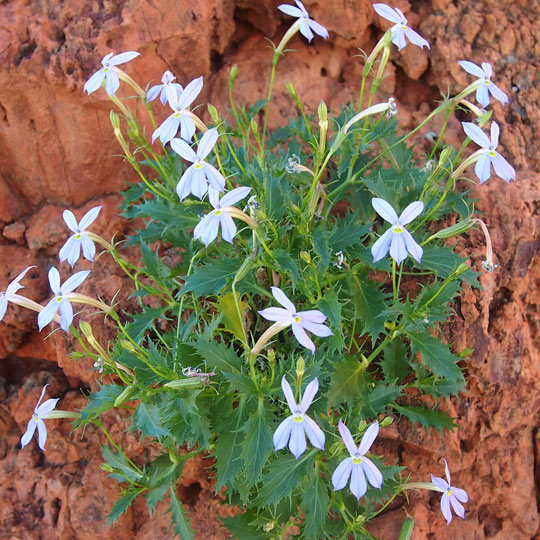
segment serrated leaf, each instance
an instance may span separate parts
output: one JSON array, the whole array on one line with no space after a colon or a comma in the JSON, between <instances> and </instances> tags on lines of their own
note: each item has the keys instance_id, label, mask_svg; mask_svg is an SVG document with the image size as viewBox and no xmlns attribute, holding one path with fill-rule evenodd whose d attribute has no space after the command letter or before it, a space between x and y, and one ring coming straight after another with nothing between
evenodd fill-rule
<instances>
[{"instance_id":1,"label":"serrated leaf","mask_svg":"<svg viewBox=\"0 0 540 540\"><path fill-rule=\"evenodd\" d=\"M155 510L157 505L163 498L169 488L169 484L164 484L154 487L150 488L145 492L148 510L151 517Z\"/></svg>"},{"instance_id":2,"label":"serrated leaf","mask_svg":"<svg viewBox=\"0 0 540 540\"><path fill-rule=\"evenodd\" d=\"M360 397L360 393L361 387L364 383L364 377L365 369L356 357L345 357L335 365L335 372L332 376L329 389L326 395L329 406L337 406L343 402L357 401Z\"/></svg>"},{"instance_id":3,"label":"serrated leaf","mask_svg":"<svg viewBox=\"0 0 540 540\"><path fill-rule=\"evenodd\" d=\"M228 347L223 343L201 341L203 340L189 343L203 359L209 368L234 373L238 373L242 365L242 361L233 349Z\"/></svg>"},{"instance_id":4,"label":"serrated leaf","mask_svg":"<svg viewBox=\"0 0 540 540\"><path fill-rule=\"evenodd\" d=\"M175 485L170 485L170 503L169 510L171 513L171 523L174 534L172 538L175 538L178 534L181 540L194 540L194 534L189 521L186 516L182 503L176 493Z\"/></svg>"},{"instance_id":5,"label":"serrated leaf","mask_svg":"<svg viewBox=\"0 0 540 540\"><path fill-rule=\"evenodd\" d=\"M214 295L218 293L225 287L227 280L235 275L243 262L242 258L223 258L211 261L201 266L197 267L192 275L185 278L185 283L181 290L181 295L191 291L195 297Z\"/></svg>"},{"instance_id":6,"label":"serrated leaf","mask_svg":"<svg viewBox=\"0 0 540 540\"><path fill-rule=\"evenodd\" d=\"M383 371L385 382L401 382L406 378L410 370L410 367L408 361L408 349L400 338L396 338L385 347L383 353L383 359L378 363Z\"/></svg>"},{"instance_id":7,"label":"serrated leaf","mask_svg":"<svg viewBox=\"0 0 540 540\"><path fill-rule=\"evenodd\" d=\"M114 407L114 403L117 397L124 391L125 387L114 384L109 385L103 385L98 392L89 395L86 407L80 411L81 417L81 422L86 422L99 417L99 415Z\"/></svg>"},{"instance_id":8,"label":"serrated leaf","mask_svg":"<svg viewBox=\"0 0 540 540\"><path fill-rule=\"evenodd\" d=\"M361 242L362 238L370 229L372 225L371 223L366 224L359 221L358 215L350 214L343 220L338 220L335 226L330 232L329 244L334 253L341 251L345 252L349 248Z\"/></svg>"},{"instance_id":9,"label":"serrated leaf","mask_svg":"<svg viewBox=\"0 0 540 540\"><path fill-rule=\"evenodd\" d=\"M246 513L242 513L233 517L229 516L221 519L224 525L231 534L233 539L250 540L264 540L268 538L267 534L257 528L250 525L249 518Z\"/></svg>"},{"instance_id":10,"label":"serrated leaf","mask_svg":"<svg viewBox=\"0 0 540 540\"><path fill-rule=\"evenodd\" d=\"M145 307L143 312L135 314L131 314L133 321L128 324L126 329L131 338L138 344L145 334L145 332L153 326L155 320L163 315L167 309L167 307L161 307L155 308Z\"/></svg>"},{"instance_id":11,"label":"serrated leaf","mask_svg":"<svg viewBox=\"0 0 540 540\"><path fill-rule=\"evenodd\" d=\"M330 260L329 235L324 230L319 229L312 232L312 241L314 249L319 258L317 264L317 268L320 273L324 273L328 267Z\"/></svg>"},{"instance_id":12,"label":"serrated leaf","mask_svg":"<svg viewBox=\"0 0 540 540\"><path fill-rule=\"evenodd\" d=\"M219 296L216 303L216 307L222 316L221 322L225 331L232 333L236 338L245 343L245 316L249 309L247 302L242 301L240 295L231 291ZM237 303L240 311L240 316L236 307Z\"/></svg>"},{"instance_id":13,"label":"serrated leaf","mask_svg":"<svg viewBox=\"0 0 540 540\"><path fill-rule=\"evenodd\" d=\"M330 289L325 293L324 297L317 302L317 306L328 318L334 328L339 332L341 332L342 314L342 308L346 303L340 303L338 298L339 294L335 289Z\"/></svg>"},{"instance_id":14,"label":"serrated leaf","mask_svg":"<svg viewBox=\"0 0 540 540\"><path fill-rule=\"evenodd\" d=\"M108 517L107 524L110 524L120 517L124 513L127 511L135 499L142 491L138 490L136 491L129 491L123 494L122 497L115 502L110 512Z\"/></svg>"},{"instance_id":15,"label":"serrated leaf","mask_svg":"<svg viewBox=\"0 0 540 540\"><path fill-rule=\"evenodd\" d=\"M413 423L418 423L428 430L432 427L441 432L445 429L453 430L459 425L455 423L455 419L443 412L435 409L427 409L422 407L412 406L404 406L393 404L392 407L399 413L405 416Z\"/></svg>"},{"instance_id":16,"label":"serrated leaf","mask_svg":"<svg viewBox=\"0 0 540 540\"><path fill-rule=\"evenodd\" d=\"M316 466L312 475L308 476L308 480L304 486L300 507L305 513L304 527L303 529L304 537L308 540L320 540L321 529L326 521L329 509L330 501L328 493L328 488L320 473L318 466Z\"/></svg>"},{"instance_id":17,"label":"serrated leaf","mask_svg":"<svg viewBox=\"0 0 540 540\"><path fill-rule=\"evenodd\" d=\"M367 385L362 386L363 397L364 395L362 410L364 416L373 417L382 412L401 394L403 387L392 383L386 384L377 381L372 388Z\"/></svg>"},{"instance_id":18,"label":"serrated leaf","mask_svg":"<svg viewBox=\"0 0 540 540\"><path fill-rule=\"evenodd\" d=\"M449 276L461 263L466 262L466 259L455 253L449 246L428 245L425 246L421 262L418 267L424 270L432 270L436 272L439 277L445 278ZM464 281L475 287L481 288L477 278L481 274L469 269L458 277Z\"/></svg>"},{"instance_id":19,"label":"serrated leaf","mask_svg":"<svg viewBox=\"0 0 540 540\"><path fill-rule=\"evenodd\" d=\"M292 258L290 254L282 249L278 248L273 251L274 257L280 267L281 271L287 271L291 279L291 284L294 291L297 286L298 282L300 278L300 271L297 262Z\"/></svg>"},{"instance_id":20,"label":"serrated leaf","mask_svg":"<svg viewBox=\"0 0 540 540\"><path fill-rule=\"evenodd\" d=\"M162 425L160 417L160 409L155 405L148 403L140 402L133 416L133 422L130 431L135 430L139 430L142 438L147 436L158 439L160 442L165 437L171 436L169 429Z\"/></svg>"},{"instance_id":21,"label":"serrated leaf","mask_svg":"<svg viewBox=\"0 0 540 540\"><path fill-rule=\"evenodd\" d=\"M463 380L463 372L457 364L460 359L451 353L448 346L444 344L438 339L426 333L414 332L406 332L411 342L411 346L413 355L420 351L422 358L422 362L435 376L445 378L452 382L457 383Z\"/></svg>"},{"instance_id":22,"label":"serrated leaf","mask_svg":"<svg viewBox=\"0 0 540 540\"><path fill-rule=\"evenodd\" d=\"M281 454L268 465L266 472L263 476L262 481L262 486L255 501L258 506L276 505L286 498L290 497L293 490L300 486L303 477L306 473L310 462L314 459L315 450L309 450L296 459L291 453Z\"/></svg>"},{"instance_id":23,"label":"serrated leaf","mask_svg":"<svg viewBox=\"0 0 540 540\"><path fill-rule=\"evenodd\" d=\"M131 466L124 455L119 452L113 452L106 446L101 446L102 454L105 461L114 469L121 471L129 480L134 482L139 480L142 478L142 474ZM125 481L127 479L122 476L117 474L111 473L111 476L113 476L121 481Z\"/></svg>"},{"instance_id":24,"label":"serrated leaf","mask_svg":"<svg viewBox=\"0 0 540 540\"><path fill-rule=\"evenodd\" d=\"M141 241L140 245L142 260L145 266L145 270L153 277L158 280L166 276L170 273L170 269L166 267L160 259L158 253L151 250L149 246L145 243Z\"/></svg>"},{"instance_id":25,"label":"serrated leaf","mask_svg":"<svg viewBox=\"0 0 540 540\"><path fill-rule=\"evenodd\" d=\"M272 432L268 426L262 397L261 395L256 413L251 415L243 428L245 435L241 457L245 462L244 474L245 474L248 486L250 487L257 483L259 479L269 454L273 447L272 440Z\"/></svg>"}]
</instances>

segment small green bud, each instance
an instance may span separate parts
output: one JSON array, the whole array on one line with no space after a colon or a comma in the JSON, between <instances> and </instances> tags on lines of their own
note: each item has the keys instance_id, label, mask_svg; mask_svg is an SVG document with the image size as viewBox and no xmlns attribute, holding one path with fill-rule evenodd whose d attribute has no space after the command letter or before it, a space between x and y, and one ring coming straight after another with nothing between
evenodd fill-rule
<instances>
[{"instance_id":1,"label":"small green bud","mask_svg":"<svg viewBox=\"0 0 540 540\"><path fill-rule=\"evenodd\" d=\"M119 116L115 111L111 110L110 113L110 118L111 124L114 130L120 129L120 120Z\"/></svg>"},{"instance_id":2,"label":"small green bud","mask_svg":"<svg viewBox=\"0 0 540 540\"><path fill-rule=\"evenodd\" d=\"M259 130L257 120L256 122L255 118L252 118L250 123L250 127L251 131L255 134L257 134Z\"/></svg>"},{"instance_id":3,"label":"small green bud","mask_svg":"<svg viewBox=\"0 0 540 540\"><path fill-rule=\"evenodd\" d=\"M305 362L304 357L300 356L297 361L296 370L297 377L300 379L302 378L305 372Z\"/></svg>"},{"instance_id":4,"label":"small green bud","mask_svg":"<svg viewBox=\"0 0 540 540\"><path fill-rule=\"evenodd\" d=\"M324 101L322 100L321 99L318 109L319 125L324 124L328 125L328 112L327 107Z\"/></svg>"},{"instance_id":5,"label":"small green bud","mask_svg":"<svg viewBox=\"0 0 540 540\"><path fill-rule=\"evenodd\" d=\"M255 261L254 262L252 258L247 258L243 263L237 272L234 278L234 282L236 283L242 280L249 272L253 266Z\"/></svg>"},{"instance_id":6,"label":"small green bud","mask_svg":"<svg viewBox=\"0 0 540 540\"><path fill-rule=\"evenodd\" d=\"M217 126L220 122L219 114L217 108L211 104L208 104L207 108L212 121Z\"/></svg>"},{"instance_id":7,"label":"small green bud","mask_svg":"<svg viewBox=\"0 0 540 540\"><path fill-rule=\"evenodd\" d=\"M119 342L122 348L130 352L134 353L137 351L136 350L132 343L126 340L120 340Z\"/></svg>"},{"instance_id":8,"label":"small green bud","mask_svg":"<svg viewBox=\"0 0 540 540\"><path fill-rule=\"evenodd\" d=\"M432 235L428 240L439 239L445 239L454 237L460 235L465 232L472 228L473 224L472 219L467 219L456 224L441 230Z\"/></svg>"},{"instance_id":9,"label":"small green bud","mask_svg":"<svg viewBox=\"0 0 540 540\"><path fill-rule=\"evenodd\" d=\"M110 473L114 471L113 467L107 463L102 463L100 466L100 467L102 471Z\"/></svg>"},{"instance_id":10,"label":"small green bud","mask_svg":"<svg viewBox=\"0 0 540 540\"><path fill-rule=\"evenodd\" d=\"M305 262L308 264L312 264L312 260L310 254L306 251L300 251L300 258Z\"/></svg>"},{"instance_id":11,"label":"small green bud","mask_svg":"<svg viewBox=\"0 0 540 540\"><path fill-rule=\"evenodd\" d=\"M235 63L229 71L229 79L231 83L234 83L235 79L236 80L238 73L238 67Z\"/></svg>"},{"instance_id":12,"label":"small green bud","mask_svg":"<svg viewBox=\"0 0 540 540\"><path fill-rule=\"evenodd\" d=\"M276 364L275 363L276 354L274 349L268 349L267 354L267 358L270 365Z\"/></svg>"},{"instance_id":13,"label":"small green bud","mask_svg":"<svg viewBox=\"0 0 540 540\"><path fill-rule=\"evenodd\" d=\"M84 321L80 321L79 324L79 328L84 335L88 338L93 336L92 328L90 324L88 322Z\"/></svg>"},{"instance_id":14,"label":"small green bud","mask_svg":"<svg viewBox=\"0 0 540 540\"><path fill-rule=\"evenodd\" d=\"M380 426L381 427L386 427L392 425L392 424L394 420L392 417L388 416L381 421Z\"/></svg>"},{"instance_id":15,"label":"small green bud","mask_svg":"<svg viewBox=\"0 0 540 540\"><path fill-rule=\"evenodd\" d=\"M294 98L292 99L298 99L298 96L294 87L292 83L288 82L287 82L285 86L290 95Z\"/></svg>"},{"instance_id":16,"label":"small green bud","mask_svg":"<svg viewBox=\"0 0 540 540\"><path fill-rule=\"evenodd\" d=\"M202 382L200 378L186 378L177 380L164 384L164 387L173 389L177 390L178 389L195 389L202 388Z\"/></svg>"},{"instance_id":17,"label":"small green bud","mask_svg":"<svg viewBox=\"0 0 540 540\"><path fill-rule=\"evenodd\" d=\"M408 516L402 526L399 538L398 540L410 540L411 538L414 527L414 519L412 516Z\"/></svg>"},{"instance_id":18,"label":"small green bud","mask_svg":"<svg viewBox=\"0 0 540 540\"><path fill-rule=\"evenodd\" d=\"M124 390L115 400L114 402L114 406L117 407L130 400L130 399L135 393L137 389L138 388L131 386L127 386Z\"/></svg>"}]
</instances>

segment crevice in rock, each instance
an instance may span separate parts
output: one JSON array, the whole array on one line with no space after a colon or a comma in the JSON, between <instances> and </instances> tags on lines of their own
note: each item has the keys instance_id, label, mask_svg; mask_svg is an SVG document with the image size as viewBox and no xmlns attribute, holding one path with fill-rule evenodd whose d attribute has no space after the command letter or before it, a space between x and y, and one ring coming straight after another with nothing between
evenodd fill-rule
<instances>
[{"instance_id":1,"label":"crevice in rock","mask_svg":"<svg viewBox=\"0 0 540 540\"><path fill-rule=\"evenodd\" d=\"M197 481L186 486L179 486L178 490L179 492L179 496L183 503L188 506L194 507L198 501L202 488L201 484Z\"/></svg>"}]
</instances>

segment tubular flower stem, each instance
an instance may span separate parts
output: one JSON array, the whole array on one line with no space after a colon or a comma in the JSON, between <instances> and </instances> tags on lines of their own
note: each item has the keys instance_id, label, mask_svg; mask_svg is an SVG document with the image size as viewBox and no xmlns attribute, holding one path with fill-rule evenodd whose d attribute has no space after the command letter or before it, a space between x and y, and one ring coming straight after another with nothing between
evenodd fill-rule
<instances>
[{"instance_id":1,"label":"tubular flower stem","mask_svg":"<svg viewBox=\"0 0 540 540\"><path fill-rule=\"evenodd\" d=\"M144 90L140 86L137 82L121 69L115 66L112 69L119 75L119 79L125 82L131 86L137 93L142 99L146 98L146 94Z\"/></svg>"},{"instance_id":2,"label":"tubular flower stem","mask_svg":"<svg viewBox=\"0 0 540 540\"><path fill-rule=\"evenodd\" d=\"M464 170L471 165L479 160L483 153L485 152L481 149L473 153L460 164L457 169L453 170L452 176L456 181L460 177Z\"/></svg>"},{"instance_id":3,"label":"tubular flower stem","mask_svg":"<svg viewBox=\"0 0 540 540\"><path fill-rule=\"evenodd\" d=\"M259 227L259 223L253 219L243 211L235 207L230 206L222 209L227 212L232 216L243 221L247 224L253 229L257 229Z\"/></svg>"},{"instance_id":4,"label":"tubular flower stem","mask_svg":"<svg viewBox=\"0 0 540 540\"><path fill-rule=\"evenodd\" d=\"M287 322L276 322L266 330L260 337L250 352L253 354L259 354L268 341L274 336L289 326L291 324Z\"/></svg>"},{"instance_id":5,"label":"tubular flower stem","mask_svg":"<svg viewBox=\"0 0 540 540\"><path fill-rule=\"evenodd\" d=\"M484 111L469 101L465 99L462 99L459 103L465 106L473 112L479 119L483 117L484 113Z\"/></svg>"},{"instance_id":6,"label":"tubular flower stem","mask_svg":"<svg viewBox=\"0 0 540 540\"><path fill-rule=\"evenodd\" d=\"M17 305L30 309L39 313L44 309L44 306L36 302L25 297L21 296L17 294L13 294L10 298L9 301ZM58 323L60 323L60 315L56 314L53 320Z\"/></svg>"},{"instance_id":7,"label":"tubular flower stem","mask_svg":"<svg viewBox=\"0 0 540 540\"><path fill-rule=\"evenodd\" d=\"M351 126L357 122L368 116L378 114L382 112L392 112L394 115L395 106L393 98L389 98L388 102L376 104L362 111L356 115L350 120L347 123L344 128L344 133L347 133Z\"/></svg>"},{"instance_id":8,"label":"tubular flower stem","mask_svg":"<svg viewBox=\"0 0 540 540\"><path fill-rule=\"evenodd\" d=\"M485 237L486 241L486 259L482 263L482 267L488 272L493 272L498 265L493 263L493 252L491 240L490 236L489 231L486 225L482 220L478 218L474 218L472 221L479 224Z\"/></svg>"},{"instance_id":9,"label":"tubular flower stem","mask_svg":"<svg viewBox=\"0 0 540 540\"><path fill-rule=\"evenodd\" d=\"M107 314L109 314L113 311L113 308L102 302L96 299L80 293L69 292L69 293L63 295L65 298L77 303L89 305L97 308L103 311Z\"/></svg>"},{"instance_id":10,"label":"tubular flower stem","mask_svg":"<svg viewBox=\"0 0 540 540\"><path fill-rule=\"evenodd\" d=\"M90 231L87 231L86 234L93 240L105 248L106 250L111 252L114 251L114 247L108 242L100 236Z\"/></svg>"}]
</instances>

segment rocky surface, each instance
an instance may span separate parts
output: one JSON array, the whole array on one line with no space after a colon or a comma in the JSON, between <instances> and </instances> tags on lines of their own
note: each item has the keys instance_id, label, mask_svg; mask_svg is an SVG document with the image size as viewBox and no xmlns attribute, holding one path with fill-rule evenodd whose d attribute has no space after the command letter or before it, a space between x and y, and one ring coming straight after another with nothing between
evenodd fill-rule
<instances>
[{"instance_id":1,"label":"rocky surface","mask_svg":"<svg viewBox=\"0 0 540 540\"><path fill-rule=\"evenodd\" d=\"M472 80L456 63L461 59L492 62L497 84L512 97L509 106L492 106L502 132L500 150L517 169L517 182L507 185L497 177L472 190L492 235L499 268L482 277L483 291L466 291L446 329L457 349L475 348L467 363L469 382L466 392L445 404L461 426L455 434L428 434L403 422L383 432L374 450L408 467L414 480L427 480L430 471L442 477L444 465L436 460L443 455L451 462L454 484L468 489L467 521L456 519L448 529L439 511L438 495L426 493L413 494L408 504L401 500L371 526L381 540L395 539L406 510L417 518L414 539L465 539L527 540L539 537L538 499L540 475L538 421L540 397L538 305L540 300L538 197L540 149L540 6L527 0L432 0L395 2L432 46L429 52L408 45L400 54L395 49L380 95L397 97L402 125L409 128L427 114L440 93L455 93ZM170 68L182 83L204 74L206 87L199 103L211 102L223 111L227 105L226 89L229 67L239 64L236 98L245 103L264 95L271 54L264 36L278 42L291 20L276 10L277 1L224 0L172 5L166 0L21 1L7 0L0 3L0 243L0 283L2 287L30 263L39 266L25 278L25 294L39 302L48 299L47 268L56 263L56 252L68 235L60 216L65 207L75 208L78 217L94 205L104 204L103 218L96 221L95 231L109 237L126 229L117 214L118 190L134 179L132 170L114 155L118 148L109 126L110 103L102 91L87 97L82 92L83 83L98 67L100 58L110 51L138 50L142 54L125 69L144 86ZM0 488L3 494L0 512L0 539L167 538L167 519L161 506L150 520L142 503L110 528L105 518L116 496L116 487L100 469L100 433L91 430L71 437L68 421L51 421L46 455L33 443L22 452L17 445L43 384L49 382L50 395L61 397L64 410L83 406L81 391L97 384L89 363L68 358L73 343L58 331L45 341L37 331L33 314L11 305L0 329ZM283 83L293 82L307 107L313 111L322 97L331 107L355 97L361 73L358 47L369 51L387 25L365 0L305 3L312 17L330 29L328 42L316 38L310 47L297 36L279 66L271 121L276 124L294 110ZM190 463L178 487L200 538L228 538L217 517L226 512L214 495L201 459ZM81 292L98 292L107 300L130 287L105 256L92 266L94 279L85 284ZM485 245L481 233L474 231L458 245L479 270ZM134 438L125 435L122 417L109 416L107 423L136 459L145 459ZM458 117L450 121L449 143L463 140ZM415 143L420 152L425 141L421 134Z\"/></svg>"}]
</instances>

